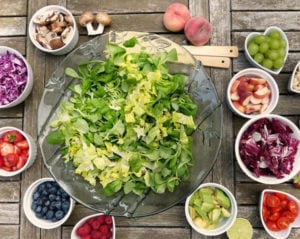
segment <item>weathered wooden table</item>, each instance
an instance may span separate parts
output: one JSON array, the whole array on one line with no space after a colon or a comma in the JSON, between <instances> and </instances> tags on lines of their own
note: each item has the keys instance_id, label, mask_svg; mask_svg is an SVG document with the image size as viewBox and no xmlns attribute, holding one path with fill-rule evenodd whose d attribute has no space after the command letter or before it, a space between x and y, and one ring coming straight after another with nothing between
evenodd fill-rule
<instances>
[{"instance_id":1,"label":"weathered wooden table","mask_svg":"<svg viewBox=\"0 0 300 239\"><path fill-rule=\"evenodd\" d=\"M240 50L240 56L232 61L231 69L224 69L206 68L214 82L220 97L224 104L224 135L218 159L212 171L205 181L213 181L227 186L236 196L238 203L238 216L249 219L255 230L254 238L270 238L263 229L259 218L258 203L260 192L265 188L272 188L281 189L300 197L300 191L294 188L290 182L275 186L261 185L250 180L242 173L235 161L233 146L236 133L245 120L233 115L225 103L225 93L228 82L232 75L242 69L250 66L243 56L243 42L248 33L255 30L261 32L267 27L273 25L281 27L286 33L289 40L290 50L287 62L281 74L275 77L280 90L280 96L279 103L274 113L286 116L296 123L300 121L300 96L291 94L287 90L288 80L293 68L300 57L300 0L252 0L177 0L189 6L193 16L201 15L209 19L213 27L213 34L209 45L237 45ZM83 1L75 0L0 0L0 45L5 45L19 50L29 61L34 71L34 88L28 99L22 104L8 110L0 110L0 127L9 125L21 128L36 138L37 132L37 110L43 89L51 73L64 57L45 54L36 49L30 41L27 34L28 23L34 12L45 5L58 4L67 7L77 18L84 11L89 10L96 12L100 10L107 12L112 15L113 25L104 31L115 30L127 30L151 32L161 34L181 44L184 40L183 34L172 34L165 29L162 24L162 15L168 5L175 1L167 0L125 0L87 0ZM37 238L48 239L69 238L72 227L79 219L93 212L78 204L69 220L62 227L52 230L41 230L33 226L25 217L22 208L22 199L25 191L30 184L37 179L49 175L43 164L40 152L36 161L32 167L21 175L7 179L0 177L0 238L5 239L27 238L32 239ZM116 217L117 235L118 239L151 238L180 239L185 238L196 239L205 237L197 234L188 225L184 215L183 202L164 212L153 216L138 218L132 218ZM78 44L89 40L85 28L79 27L80 37ZM300 229L293 229L289 238L300 238ZM225 234L215 238L226 238Z\"/></svg>"}]
</instances>

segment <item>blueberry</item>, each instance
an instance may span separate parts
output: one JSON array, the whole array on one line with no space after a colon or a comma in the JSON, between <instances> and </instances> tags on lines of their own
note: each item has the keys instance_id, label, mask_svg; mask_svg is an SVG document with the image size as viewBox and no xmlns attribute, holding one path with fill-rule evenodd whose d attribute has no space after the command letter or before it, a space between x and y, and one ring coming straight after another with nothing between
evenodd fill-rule
<instances>
[{"instance_id":1,"label":"blueberry","mask_svg":"<svg viewBox=\"0 0 300 239\"><path fill-rule=\"evenodd\" d=\"M37 200L40 196L40 193L38 192L33 193L33 197L32 195L33 200Z\"/></svg>"},{"instance_id":2,"label":"blueberry","mask_svg":"<svg viewBox=\"0 0 300 239\"><path fill-rule=\"evenodd\" d=\"M36 202L32 202L31 207L32 210L35 211L38 205L37 206Z\"/></svg>"},{"instance_id":3,"label":"blueberry","mask_svg":"<svg viewBox=\"0 0 300 239\"><path fill-rule=\"evenodd\" d=\"M55 200L57 201L61 201L61 196L59 195L57 196L56 196Z\"/></svg>"},{"instance_id":4,"label":"blueberry","mask_svg":"<svg viewBox=\"0 0 300 239\"><path fill-rule=\"evenodd\" d=\"M57 188L53 186L53 188L52 186L49 190L49 193L54 194L56 194L57 190Z\"/></svg>"},{"instance_id":5,"label":"blueberry","mask_svg":"<svg viewBox=\"0 0 300 239\"><path fill-rule=\"evenodd\" d=\"M51 210L55 210L56 208L55 203L57 202L53 201L50 203L49 209Z\"/></svg>"},{"instance_id":6,"label":"blueberry","mask_svg":"<svg viewBox=\"0 0 300 239\"><path fill-rule=\"evenodd\" d=\"M44 206L42 209L42 213L44 216L47 212L48 211L48 207Z\"/></svg>"},{"instance_id":7,"label":"blueberry","mask_svg":"<svg viewBox=\"0 0 300 239\"><path fill-rule=\"evenodd\" d=\"M52 194L50 194L48 198L49 198L50 201L54 201L56 199L56 195Z\"/></svg>"},{"instance_id":8,"label":"blueberry","mask_svg":"<svg viewBox=\"0 0 300 239\"><path fill-rule=\"evenodd\" d=\"M55 218L58 220L62 219L64 216L64 212L61 210L59 210L55 212Z\"/></svg>"},{"instance_id":9,"label":"blueberry","mask_svg":"<svg viewBox=\"0 0 300 239\"><path fill-rule=\"evenodd\" d=\"M41 218L39 219L43 218L43 215L41 213L36 213L36 215L35 213L36 217Z\"/></svg>"},{"instance_id":10,"label":"blueberry","mask_svg":"<svg viewBox=\"0 0 300 239\"><path fill-rule=\"evenodd\" d=\"M50 200L46 200L44 204L44 205L48 207L50 204Z\"/></svg>"},{"instance_id":11,"label":"blueberry","mask_svg":"<svg viewBox=\"0 0 300 239\"><path fill-rule=\"evenodd\" d=\"M48 210L48 212L46 214L46 218L48 219L52 219L54 215L54 212L52 210Z\"/></svg>"},{"instance_id":12,"label":"blueberry","mask_svg":"<svg viewBox=\"0 0 300 239\"><path fill-rule=\"evenodd\" d=\"M37 206L38 205L42 205L43 203L43 202L42 198L38 198L36 201Z\"/></svg>"},{"instance_id":13,"label":"blueberry","mask_svg":"<svg viewBox=\"0 0 300 239\"><path fill-rule=\"evenodd\" d=\"M37 189L38 192L42 192L46 187L45 183L43 183L39 185Z\"/></svg>"},{"instance_id":14,"label":"blueberry","mask_svg":"<svg viewBox=\"0 0 300 239\"><path fill-rule=\"evenodd\" d=\"M41 194L44 196L47 196L49 194L48 190L43 190Z\"/></svg>"},{"instance_id":15,"label":"blueberry","mask_svg":"<svg viewBox=\"0 0 300 239\"><path fill-rule=\"evenodd\" d=\"M64 198L69 199L69 195L65 192L62 192L61 197Z\"/></svg>"},{"instance_id":16,"label":"blueberry","mask_svg":"<svg viewBox=\"0 0 300 239\"><path fill-rule=\"evenodd\" d=\"M65 201L63 202L62 203L62 209L65 213L66 212L68 211L70 206L70 202L69 201Z\"/></svg>"},{"instance_id":17,"label":"blueberry","mask_svg":"<svg viewBox=\"0 0 300 239\"><path fill-rule=\"evenodd\" d=\"M55 205L56 209L60 210L62 207L62 202L60 201L55 201Z\"/></svg>"},{"instance_id":18,"label":"blueberry","mask_svg":"<svg viewBox=\"0 0 300 239\"><path fill-rule=\"evenodd\" d=\"M52 187L52 182L46 182L46 188L49 189Z\"/></svg>"},{"instance_id":19,"label":"blueberry","mask_svg":"<svg viewBox=\"0 0 300 239\"><path fill-rule=\"evenodd\" d=\"M37 213L41 213L42 209L42 207L40 205L36 207L35 212Z\"/></svg>"}]
</instances>

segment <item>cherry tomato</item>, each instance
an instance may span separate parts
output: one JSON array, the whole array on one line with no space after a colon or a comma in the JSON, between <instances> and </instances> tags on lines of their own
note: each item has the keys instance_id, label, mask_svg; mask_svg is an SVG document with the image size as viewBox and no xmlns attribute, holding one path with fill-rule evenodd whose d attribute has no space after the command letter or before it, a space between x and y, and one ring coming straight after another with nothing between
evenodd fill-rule
<instances>
[{"instance_id":1,"label":"cherry tomato","mask_svg":"<svg viewBox=\"0 0 300 239\"><path fill-rule=\"evenodd\" d=\"M279 192L275 192L274 195L276 196L281 200L286 200L287 199L287 195Z\"/></svg>"},{"instance_id":2,"label":"cherry tomato","mask_svg":"<svg viewBox=\"0 0 300 239\"><path fill-rule=\"evenodd\" d=\"M271 213L277 213L281 211L282 211L282 207L280 206L278 207L276 207L270 208Z\"/></svg>"},{"instance_id":3,"label":"cherry tomato","mask_svg":"<svg viewBox=\"0 0 300 239\"><path fill-rule=\"evenodd\" d=\"M288 207L289 211L296 215L297 215L299 210L298 205L295 201L291 200L288 202Z\"/></svg>"},{"instance_id":4,"label":"cherry tomato","mask_svg":"<svg viewBox=\"0 0 300 239\"><path fill-rule=\"evenodd\" d=\"M279 229L276 223L277 222L269 221L266 223L266 225L268 228L269 229L273 231L279 231Z\"/></svg>"},{"instance_id":5,"label":"cherry tomato","mask_svg":"<svg viewBox=\"0 0 300 239\"><path fill-rule=\"evenodd\" d=\"M281 204L281 208L284 210L287 209L288 201L289 200L285 199L280 201L282 202L279 204Z\"/></svg>"},{"instance_id":6,"label":"cherry tomato","mask_svg":"<svg viewBox=\"0 0 300 239\"><path fill-rule=\"evenodd\" d=\"M276 213L270 213L269 217L267 218L271 221L276 221L280 218L281 214L278 212L274 212Z\"/></svg>"},{"instance_id":7,"label":"cherry tomato","mask_svg":"<svg viewBox=\"0 0 300 239\"><path fill-rule=\"evenodd\" d=\"M270 212L266 206L263 206L262 211L262 216L264 221L266 222L267 221L270 214Z\"/></svg>"},{"instance_id":8,"label":"cherry tomato","mask_svg":"<svg viewBox=\"0 0 300 239\"><path fill-rule=\"evenodd\" d=\"M287 218L290 223L294 222L294 221L297 216L298 215L296 215L289 211L283 211L281 215L282 216L286 218Z\"/></svg>"},{"instance_id":9,"label":"cherry tomato","mask_svg":"<svg viewBox=\"0 0 300 239\"><path fill-rule=\"evenodd\" d=\"M281 216L277 221L277 228L278 226L279 230L283 230L287 228L288 228L288 227L290 223L288 218Z\"/></svg>"},{"instance_id":10,"label":"cherry tomato","mask_svg":"<svg viewBox=\"0 0 300 239\"><path fill-rule=\"evenodd\" d=\"M267 198L266 203L268 207L279 207L280 205L280 199L276 196L272 194L273 195L269 195Z\"/></svg>"}]
</instances>

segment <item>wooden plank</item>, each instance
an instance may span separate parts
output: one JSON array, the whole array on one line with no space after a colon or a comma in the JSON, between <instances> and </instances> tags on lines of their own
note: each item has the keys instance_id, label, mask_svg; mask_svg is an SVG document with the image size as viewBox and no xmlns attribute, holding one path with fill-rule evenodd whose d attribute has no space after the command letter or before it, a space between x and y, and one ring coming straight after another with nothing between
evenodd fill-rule
<instances>
[{"instance_id":1,"label":"wooden plank","mask_svg":"<svg viewBox=\"0 0 300 239\"><path fill-rule=\"evenodd\" d=\"M7 181L5 182L0 182L1 193L0 196L0 203L5 202L19 202L20 200L20 183L18 182L13 182Z\"/></svg>"},{"instance_id":2,"label":"wooden plank","mask_svg":"<svg viewBox=\"0 0 300 239\"><path fill-rule=\"evenodd\" d=\"M238 30L249 31L254 29L256 30L260 30L264 31L266 27L271 26L279 26L282 30L287 31L296 30L300 30L300 26L298 23L300 20L300 16L299 11L295 11L265 12L267 11L262 12L254 11L255 12L244 11L242 12L232 12L232 30L234 31Z\"/></svg>"},{"instance_id":3,"label":"wooden plank","mask_svg":"<svg viewBox=\"0 0 300 239\"><path fill-rule=\"evenodd\" d=\"M286 62L283 68L281 73L292 73L293 70L300 58L300 53L298 52L289 52L289 54ZM237 72L245 68L253 67L246 58L244 54L245 53L241 53L240 55L239 53L239 57L233 59L233 71L236 72Z\"/></svg>"},{"instance_id":4,"label":"wooden plank","mask_svg":"<svg viewBox=\"0 0 300 239\"><path fill-rule=\"evenodd\" d=\"M251 1L245 0L231 0L232 8L232 10L236 11L245 10L255 10L259 11L274 10L300 10L300 2L297 0L282 1L274 0L266 0L262 1L258 0Z\"/></svg>"},{"instance_id":5,"label":"wooden plank","mask_svg":"<svg viewBox=\"0 0 300 239\"><path fill-rule=\"evenodd\" d=\"M22 129L22 119L20 118L17 119L13 118L14 119L10 118L4 119L6 118L0 120L0 127L12 126L15 127ZM1 111L0 113L1 115Z\"/></svg>"},{"instance_id":6,"label":"wooden plank","mask_svg":"<svg viewBox=\"0 0 300 239\"><path fill-rule=\"evenodd\" d=\"M0 224L5 224L18 225L19 223L19 216L20 204L18 203L1 203L0 206ZM1 232L1 225L0 227L0 232L1 238L3 238Z\"/></svg>"},{"instance_id":7,"label":"wooden plank","mask_svg":"<svg viewBox=\"0 0 300 239\"><path fill-rule=\"evenodd\" d=\"M1 37L0 40L0 45L5 46L7 46L13 48L18 51L23 55L25 55L26 40L25 37Z\"/></svg>"},{"instance_id":8,"label":"wooden plank","mask_svg":"<svg viewBox=\"0 0 300 239\"><path fill-rule=\"evenodd\" d=\"M160 0L154 0L150 1L146 0L134 1L134 5L132 1L125 1L113 0L107 1L103 0L99 1L88 0L83 2L84 1L76 0L78 1L68 0L67 5L68 9L72 11L74 14L79 15L84 11L90 11L94 12L102 11L110 13L130 13L134 12L143 13L147 13L164 12L168 5L175 1L167 0L162 1ZM188 7L188 0L177 0L176 2L184 3Z\"/></svg>"},{"instance_id":9,"label":"wooden plank","mask_svg":"<svg viewBox=\"0 0 300 239\"><path fill-rule=\"evenodd\" d=\"M3 0L1 1L0 16L15 16L26 15L27 11L27 0L14 0L13 5L11 0Z\"/></svg>"},{"instance_id":10,"label":"wooden plank","mask_svg":"<svg viewBox=\"0 0 300 239\"><path fill-rule=\"evenodd\" d=\"M0 36L24 36L26 33L26 17L11 17L9 18L5 17L0 17L0 27L1 31L0 32Z\"/></svg>"},{"instance_id":11,"label":"wooden plank","mask_svg":"<svg viewBox=\"0 0 300 239\"><path fill-rule=\"evenodd\" d=\"M6 239L13 239L20 238L19 231L19 226L17 225L0 225L0 232L1 238Z\"/></svg>"}]
</instances>

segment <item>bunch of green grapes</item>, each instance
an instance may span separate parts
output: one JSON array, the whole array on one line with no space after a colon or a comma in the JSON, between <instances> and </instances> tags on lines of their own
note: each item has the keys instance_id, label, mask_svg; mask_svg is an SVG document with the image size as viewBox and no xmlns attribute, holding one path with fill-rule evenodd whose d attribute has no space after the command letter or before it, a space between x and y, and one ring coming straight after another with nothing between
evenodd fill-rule
<instances>
[{"instance_id":1,"label":"bunch of green grapes","mask_svg":"<svg viewBox=\"0 0 300 239\"><path fill-rule=\"evenodd\" d=\"M260 34L251 39L247 45L247 49L252 58L259 64L266 68L271 69L278 69L282 67L284 63L284 59L286 54L286 46L287 44L285 40L281 35L281 33L277 30L272 30L268 35Z\"/></svg>"}]
</instances>

